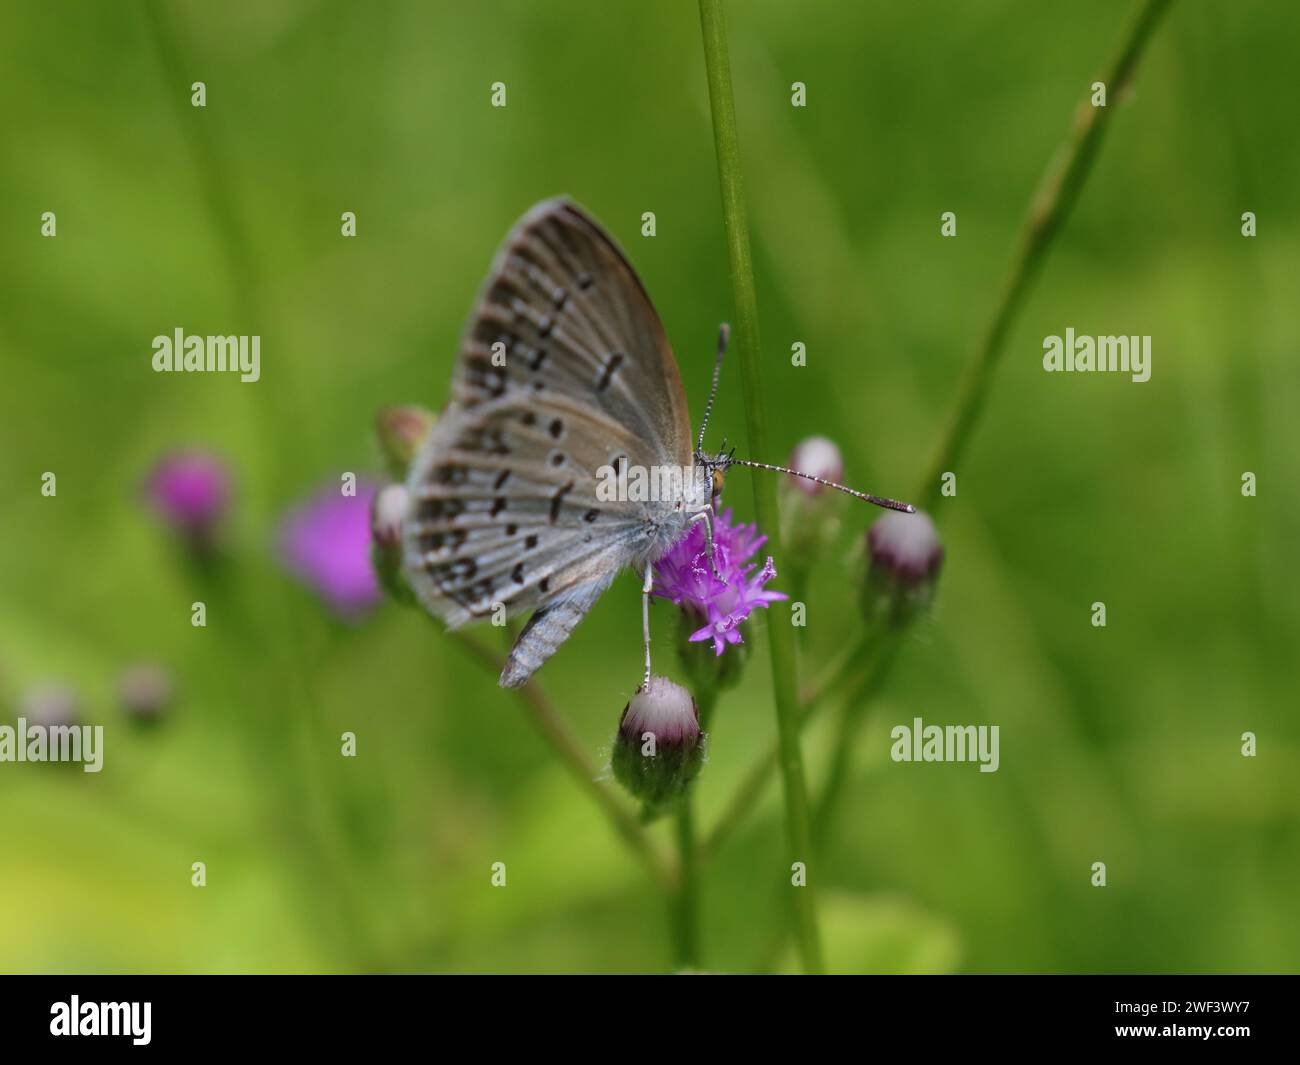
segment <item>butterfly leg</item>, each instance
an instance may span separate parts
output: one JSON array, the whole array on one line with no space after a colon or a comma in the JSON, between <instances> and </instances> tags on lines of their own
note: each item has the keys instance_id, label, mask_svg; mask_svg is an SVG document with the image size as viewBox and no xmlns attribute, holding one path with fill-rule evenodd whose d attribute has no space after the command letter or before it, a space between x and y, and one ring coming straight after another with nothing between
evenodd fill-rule
<instances>
[{"instance_id":1,"label":"butterfly leg","mask_svg":"<svg viewBox=\"0 0 1300 1065\"><path fill-rule=\"evenodd\" d=\"M719 581L723 580L717 568L713 536L713 519L715 515L712 504L707 504L703 509L691 517L690 522L704 522L706 548L712 573L715 579Z\"/></svg>"},{"instance_id":2,"label":"butterfly leg","mask_svg":"<svg viewBox=\"0 0 1300 1065\"><path fill-rule=\"evenodd\" d=\"M650 628L649 615L650 596L653 586L653 564L647 560L642 593L643 621L643 636L645 656L644 686L648 686L651 676Z\"/></svg>"}]
</instances>

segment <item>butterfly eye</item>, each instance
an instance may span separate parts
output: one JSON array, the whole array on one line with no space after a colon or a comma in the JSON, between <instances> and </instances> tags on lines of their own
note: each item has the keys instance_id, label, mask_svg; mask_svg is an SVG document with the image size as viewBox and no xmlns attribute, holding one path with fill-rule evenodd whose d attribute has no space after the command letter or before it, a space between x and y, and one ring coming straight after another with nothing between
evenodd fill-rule
<instances>
[{"instance_id":1,"label":"butterfly eye","mask_svg":"<svg viewBox=\"0 0 1300 1065\"><path fill-rule=\"evenodd\" d=\"M715 468L712 472L712 493L715 498L722 494L725 479L724 472L719 468Z\"/></svg>"}]
</instances>

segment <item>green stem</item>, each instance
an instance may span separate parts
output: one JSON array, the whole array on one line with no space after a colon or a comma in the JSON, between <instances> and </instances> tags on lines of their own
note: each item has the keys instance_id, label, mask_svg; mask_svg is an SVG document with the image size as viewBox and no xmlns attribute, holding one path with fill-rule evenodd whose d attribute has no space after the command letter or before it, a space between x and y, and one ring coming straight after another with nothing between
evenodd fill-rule
<instances>
[{"instance_id":1,"label":"green stem","mask_svg":"<svg viewBox=\"0 0 1300 1065\"><path fill-rule=\"evenodd\" d=\"M681 800L673 819L679 864L678 888L671 900L675 947L675 960L678 968L699 969L701 962L700 927L701 890L699 854L695 834L694 788L690 786ZM717 696L716 689L700 688L696 694L701 729L707 737Z\"/></svg>"},{"instance_id":2,"label":"green stem","mask_svg":"<svg viewBox=\"0 0 1300 1065\"><path fill-rule=\"evenodd\" d=\"M1013 320L1045 258L1052 241L1072 209L1090 171L1113 112L1122 101L1144 49L1171 0L1146 0L1105 78L1108 106L1094 107L1088 99L1079 104L1070 136L1048 165L1021 230L1016 257L1004 284L1001 300L964 377L950 423L915 498L920 509L933 510L939 500L942 474L955 468L963 454L973 428L983 408L993 372Z\"/></svg>"},{"instance_id":3,"label":"green stem","mask_svg":"<svg viewBox=\"0 0 1300 1065\"><path fill-rule=\"evenodd\" d=\"M672 924L674 931L675 959L678 969L698 969L700 964L699 917L700 891L694 831L694 804L690 793L682 798L674 818L674 827L680 864L679 887L672 899Z\"/></svg>"},{"instance_id":4,"label":"green stem","mask_svg":"<svg viewBox=\"0 0 1300 1065\"><path fill-rule=\"evenodd\" d=\"M769 455L759 355L759 333L754 279L747 224L725 21L721 0L699 0L700 16L736 320L736 349L741 371L749 446L754 457ZM779 760L784 784L788 857L791 863L802 862L807 870L812 863L809 809L800 742L794 628L771 619L768 629L779 742ZM812 877L794 893L796 930L804 971L819 972L823 968ZM768 549L780 565L779 521L775 479L758 477L753 484L758 523L769 535Z\"/></svg>"},{"instance_id":5,"label":"green stem","mask_svg":"<svg viewBox=\"0 0 1300 1065\"><path fill-rule=\"evenodd\" d=\"M530 681L515 691L543 739L551 746L573 778L591 797L619 836L645 864L660 886L671 893L677 889L678 876L642 825L611 788L601 780L599 770L537 682ZM504 666L503 658L470 634L457 630L450 634L496 677Z\"/></svg>"}]
</instances>

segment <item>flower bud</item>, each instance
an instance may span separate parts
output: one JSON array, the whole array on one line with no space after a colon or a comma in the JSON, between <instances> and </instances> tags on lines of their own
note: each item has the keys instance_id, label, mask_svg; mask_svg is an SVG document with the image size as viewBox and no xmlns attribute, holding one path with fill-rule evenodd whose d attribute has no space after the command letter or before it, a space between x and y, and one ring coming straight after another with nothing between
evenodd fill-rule
<instances>
[{"instance_id":1,"label":"flower bud","mask_svg":"<svg viewBox=\"0 0 1300 1065\"><path fill-rule=\"evenodd\" d=\"M25 719L29 725L47 727L68 727L80 725L82 716L81 702L72 690L56 681L32 686L25 690L19 698L19 716Z\"/></svg>"},{"instance_id":2,"label":"flower bud","mask_svg":"<svg viewBox=\"0 0 1300 1065\"><path fill-rule=\"evenodd\" d=\"M214 456L199 450L171 455L160 460L151 472L146 482L145 493L152 507L165 523L171 526L197 555L208 555L213 547L219 522L226 510L231 496L231 479L227 466Z\"/></svg>"},{"instance_id":3,"label":"flower bud","mask_svg":"<svg viewBox=\"0 0 1300 1065\"><path fill-rule=\"evenodd\" d=\"M655 813L681 797L702 766L705 746L705 734L700 731L698 708L688 690L664 677L653 676L648 683L639 688L623 711L611 758L614 776L631 794L644 801L648 815Z\"/></svg>"},{"instance_id":4,"label":"flower bud","mask_svg":"<svg viewBox=\"0 0 1300 1065\"><path fill-rule=\"evenodd\" d=\"M779 497L782 537L792 593L796 601L803 601L809 573L817 559L825 555L839 531L843 494L805 478L787 475L781 478ZM815 436L802 440L792 451L788 464L791 469L827 480L840 482L844 474L843 458L837 445L827 437Z\"/></svg>"},{"instance_id":5,"label":"flower bud","mask_svg":"<svg viewBox=\"0 0 1300 1065\"><path fill-rule=\"evenodd\" d=\"M388 484L375 495L371 508L372 562L384 588L395 601L405 604L414 604L414 596L402 573L402 549L401 538L402 524L407 514L409 505L409 492L402 483Z\"/></svg>"},{"instance_id":6,"label":"flower bud","mask_svg":"<svg viewBox=\"0 0 1300 1065\"><path fill-rule=\"evenodd\" d=\"M788 464L789 468L825 480L840 482L844 474L843 458L838 446L829 438L822 436L813 436L804 439L794 448ZM835 491L808 479L786 475L785 480L807 496L814 497Z\"/></svg>"},{"instance_id":7,"label":"flower bud","mask_svg":"<svg viewBox=\"0 0 1300 1065\"><path fill-rule=\"evenodd\" d=\"M868 570L862 603L868 621L882 621L896 627L904 626L927 609L932 599L944 552L932 520L923 511L911 514L891 511L876 520L867 533Z\"/></svg>"},{"instance_id":8,"label":"flower bud","mask_svg":"<svg viewBox=\"0 0 1300 1065\"><path fill-rule=\"evenodd\" d=\"M138 663L123 670L118 679L117 690L120 705L131 718L142 723L150 723L158 720L170 705L174 694L173 682L169 673L160 666L152 663Z\"/></svg>"},{"instance_id":9,"label":"flower bud","mask_svg":"<svg viewBox=\"0 0 1300 1065\"><path fill-rule=\"evenodd\" d=\"M435 415L421 407L408 405L382 408L376 416L376 434L381 451L392 475L399 480L405 480L408 467L418 448L434 425Z\"/></svg>"}]
</instances>

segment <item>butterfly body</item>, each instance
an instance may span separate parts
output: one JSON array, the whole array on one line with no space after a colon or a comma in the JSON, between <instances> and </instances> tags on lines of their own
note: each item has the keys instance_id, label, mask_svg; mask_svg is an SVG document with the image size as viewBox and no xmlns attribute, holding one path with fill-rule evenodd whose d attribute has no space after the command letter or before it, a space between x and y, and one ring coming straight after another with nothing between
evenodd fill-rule
<instances>
[{"instance_id":1,"label":"butterfly body","mask_svg":"<svg viewBox=\"0 0 1300 1065\"><path fill-rule=\"evenodd\" d=\"M574 204L559 198L534 206L512 230L498 253L466 328L449 403L412 464L407 481L412 509L403 525L404 565L409 582L426 608L454 628L477 619L535 611L515 643L500 682L510 688L523 683L560 645L622 568L630 566L646 574L648 595L649 567L712 509L713 471L693 447L687 406L678 369L657 314L630 264L603 230ZM607 490L611 472L681 470L668 492L645 499Z\"/></svg>"}]
</instances>

